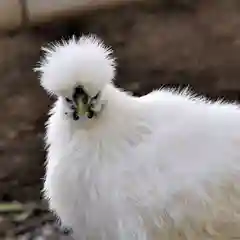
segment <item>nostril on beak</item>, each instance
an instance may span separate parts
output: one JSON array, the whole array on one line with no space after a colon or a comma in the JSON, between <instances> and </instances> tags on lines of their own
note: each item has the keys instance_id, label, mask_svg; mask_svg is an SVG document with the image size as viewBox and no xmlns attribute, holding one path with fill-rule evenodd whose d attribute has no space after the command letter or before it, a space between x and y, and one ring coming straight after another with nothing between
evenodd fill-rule
<instances>
[{"instance_id":1,"label":"nostril on beak","mask_svg":"<svg viewBox=\"0 0 240 240\"><path fill-rule=\"evenodd\" d=\"M87 104L88 102L88 97L85 93L84 96L83 95L82 100L83 104Z\"/></svg>"}]
</instances>

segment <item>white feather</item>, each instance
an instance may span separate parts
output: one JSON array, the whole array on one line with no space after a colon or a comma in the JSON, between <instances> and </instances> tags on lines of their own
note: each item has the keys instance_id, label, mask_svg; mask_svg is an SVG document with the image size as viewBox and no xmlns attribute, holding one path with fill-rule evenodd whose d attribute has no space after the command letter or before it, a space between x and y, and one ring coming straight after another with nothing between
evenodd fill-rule
<instances>
[{"instance_id":1,"label":"white feather","mask_svg":"<svg viewBox=\"0 0 240 240\"><path fill-rule=\"evenodd\" d=\"M114 75L114 64L103 44L88 38L78 41L74 40L57 46L47 54L40 69L42 73L42 84L47 90L56 94L70 93L74 85L80 83L91 91L102 91L102 100L108 102L98 118L83 121L74 121L64 115L66 107L60 95L52 110L47 126L46 140L47 150L47 164L44 191L52 210L59 216L63 224L73 228L75 240L204 240L208 239L225 240L240 234L240 110L238 105L219 102L211 102L192 96L187 92L178 93L173 91L159 90L139 98L133 97L115 87L111 81Z\"/></svg>"}]
</instances>

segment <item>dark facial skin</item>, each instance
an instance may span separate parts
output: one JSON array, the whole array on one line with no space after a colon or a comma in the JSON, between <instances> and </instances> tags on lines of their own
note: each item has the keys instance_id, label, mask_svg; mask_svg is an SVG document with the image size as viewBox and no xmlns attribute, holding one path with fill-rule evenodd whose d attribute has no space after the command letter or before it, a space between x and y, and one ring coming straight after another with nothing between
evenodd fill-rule
<instances>
[{"instance_id":1,"label":"dark facial skin","mask_svg":"<svg viewBox=\"0 0 240 240\"><path fill-rule=\"evenodd\" d=\"M78 120L79 118L77 111L77 103L79 98L81 98L83 103L84 104L88 104L87 117L90 119L97 115L97 113L93 111L94 106L94 102L96 102L100 96L100 92L95 96L91 98L84 90L81 86L77 86L74 90L73 94L72 95L72 100L68 98L65 98L66 102L71 106L69 107L73 110L72 117L74 121Z\"/></svg>"}]
</instances>

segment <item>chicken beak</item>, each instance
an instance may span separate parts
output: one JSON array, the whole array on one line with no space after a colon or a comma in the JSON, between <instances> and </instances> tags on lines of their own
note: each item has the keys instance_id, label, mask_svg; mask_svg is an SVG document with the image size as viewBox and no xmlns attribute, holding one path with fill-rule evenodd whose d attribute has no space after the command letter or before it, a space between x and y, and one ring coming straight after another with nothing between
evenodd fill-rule
<instances>
[{"instance_id":1,"label":"chicken beak","mask_svg":"<svg viewBox=\"0 0 240 240\"><path fill-rule=\"evenodd\" d=\"M85 116L88 111L89 107L88 103L84 104L82 100L82 98L79 98L76 104L76 109L78 117L79 116Z\"/></svg>"}]
</instances>

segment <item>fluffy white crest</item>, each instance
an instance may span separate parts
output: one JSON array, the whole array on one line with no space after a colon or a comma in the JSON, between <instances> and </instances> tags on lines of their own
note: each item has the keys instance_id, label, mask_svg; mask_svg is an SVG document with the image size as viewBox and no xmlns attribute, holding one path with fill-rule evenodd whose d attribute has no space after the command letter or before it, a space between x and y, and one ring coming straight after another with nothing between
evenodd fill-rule
<instances>
[{"instance_id":1,"label":"fluffy white crest","mask_svg":"<svg viewBox=\"0 0 240 240\"><path fill-rule=\"evenodd\" d=\"M46 91L52 94L61 95L69 95L75 86L80 85L91 95L93 95L100 91L109 83L113 80L115 73L115 63L114 58L111 57L112 51L111 49L105 46L101 40L93 36L84 36L79 39L73 38L67 41L63 41L56 43L50 44L50 46L46 48L42 48L45 53L42 60L40 62L39 67L35 68L35 71L39 71L41 74L40 78L41 84Z\"/></svg>"}]
</instances>

